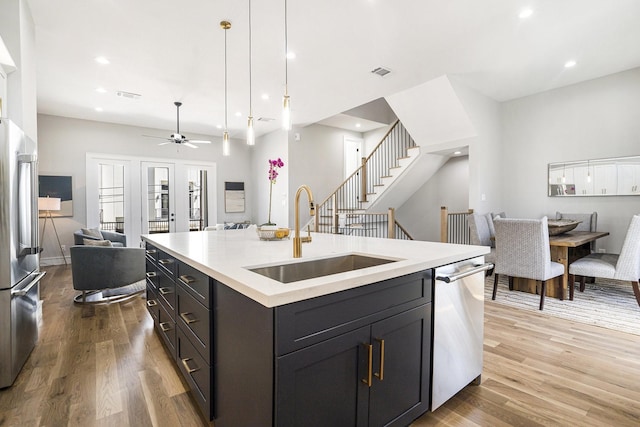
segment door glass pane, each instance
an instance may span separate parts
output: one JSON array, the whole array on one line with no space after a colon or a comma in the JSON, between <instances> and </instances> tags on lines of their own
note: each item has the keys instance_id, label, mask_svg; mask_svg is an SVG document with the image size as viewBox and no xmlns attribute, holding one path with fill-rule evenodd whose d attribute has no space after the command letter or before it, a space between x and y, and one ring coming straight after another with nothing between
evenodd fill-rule
<instances>
[{"instance_id":1,"label":"door glass pane","mask_svg":"<svg viewBox=\"0 0 640 427\"><path fill-rule=\"evenodd\" d=\"M116 164L99 164L100 173L99 176L99 192L100 228L101 230L116 231L120 233L125 233L124 222L125 222L124 213L125 204L124 201L124 165Z\"/></svg>"},{"instance_id":2,"label":"door glass pane","mask_svg":"<svg viewBox=\"0 0 640 427\"><path fill-rule=\"evenodd\" d=\"M148 167L148 188L147 192L148 226L149 233L169 233L169 213L170 209L169 202L169 167Z\"/></svg>"},{"instance_id":3,"label":"door glass pane","mask_svg":"<svg viewBox=\"0 0 640 427\"><path fill-rule=\"evenodd\" d=\"M208 217L207 210L207 205L208 205L206 196L207 192L207 172L204 170L200 170L197 168L190 168L187 170L189 218L189 231L198 231L203 230L208 225L206 221Z\"/></svg>"}]
</instances>

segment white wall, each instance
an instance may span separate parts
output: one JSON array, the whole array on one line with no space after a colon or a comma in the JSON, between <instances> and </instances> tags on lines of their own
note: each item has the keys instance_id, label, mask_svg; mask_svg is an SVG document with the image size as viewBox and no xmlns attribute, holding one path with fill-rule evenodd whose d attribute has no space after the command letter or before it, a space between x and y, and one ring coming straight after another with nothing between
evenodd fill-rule
<instances>
[{"instance_id":1,"label":"white wall","mask_svg":"<svg viewBox=\"0 0 640 427\"><path fill-rule=\"evenodd\" d=\"M440 241L440 206L446 206L452 212L462 212L468 210L469 190L469 156L460 156L450 158L432 177L401 206L396 211L396 217L398 221L409 233L415 240Z\"/></svg>"},{"instance_id":2,"label":"white wall","mask_svg":"<svg viewBox=\"0 0 640 427\"><path fill-rule=\"evenodd\" d=\"M246 201L246 211L242 213L228 214L224 212L224 181L242 181L249 182L252 176L250 165L250 151L243 141L231 140L232 148L231 157L222 157L221 138L205 135L187 134L195 139L206 139L214 141L209 145L200 145L197 150L172 144L158 146L159 140L143 137L141 135L169 135L174 131L152 129L60 117L48 115L38 115L39 150L39 174L44 175L72 175L74 217L56 219L56 225L62 244L68 247L73 244L72 232L86 225L86 153L100 153L159 158L197 160L217 163L217 221L236 221L253 220L251 198ZM59 256L57 242L49 236L44 243L43 259L52 256ZM252 189L246 188L248 195Z\"/></svg>"},{"instance_id":3,"label":"white wall","mask_svg":"<svg viewBox=\"0 0 640 427\"><path fill-rule=\"evenodd\" d=\"M287 132L278 130L257 138L256 145L252 148L251 171L252 196L254 209L253 214L254 222L259 225L266 223L268 219L270 182L268 178L269 165L268 160L281 158L285 166L278 169L278 176L272 190L271 222L281 227L289 227L288 211L289 207L289 189L288 182L291 176Z\"/></svg>"},{"instance_id":4,"label":"white wall","mask_svg":"<svg viewBox=\"0 0 640 427\"><path fill-rule=\"evenodd\" d=\"M598 212L598 229L610 232L610 237L598 240L597 246L611 252L619 252L632 215L640 213L640 196L624 196L561 198L547 196L547 163L635 155L640 155L640 68L628 71L504 103L501 107L503 121L502 134L502 157L492 164L503 171L502 190L504 204L500 207L511 217L536 217L561 211L568 212Z\"/></svg>"},{"instance_id":5,"label":"white wall","mask_svg":"<svg viewBox=\"0 0 640 427\"><path fill-rule=\"evenodd\" d=\"M289 140L289 179L289 194L291 195L289 223L292 227L294 223L294 209L293 198L299 186L305 184L311 188L316 204L322 203L344 180L344 136L359 138L363 137L361 133L315 124L301 128L296 128L290 133L291 137L294 133L300 133L300 141ZM300 217L301 225L306 223L310 219L306 195L302 194L300 201Z\"/></svg>"}]
</instances>

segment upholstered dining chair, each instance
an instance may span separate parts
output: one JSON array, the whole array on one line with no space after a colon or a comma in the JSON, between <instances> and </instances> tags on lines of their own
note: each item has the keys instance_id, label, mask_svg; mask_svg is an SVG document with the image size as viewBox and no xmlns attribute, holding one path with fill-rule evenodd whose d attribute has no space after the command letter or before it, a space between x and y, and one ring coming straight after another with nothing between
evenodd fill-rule
<instances>
[{"instance_id":1,"label":"upholstered dining chair","mask_svg":"<svg viewBox=\"0 0 640 427\"><path fill-rule=\"evenodd\" d=\"M471 244L482 246L493 246L491 239L488 221L485 215L474 214L467 215L467 220L469 227ZM485 262L495 263L495 248L492 247L490 253L485 255ZM487 275L490 275L490 271L487 271Z\"/></svg>"},{"instance_id":2,"label":"upholstered dining chair","mask_svg":"<svg viewBox=\"0 0 640 427\"><path fill-rule=\"evenodd\" d=\"M577 231L588 231L593 232L597 231L597 212L589 213L564 213L557 211L556 214L556 220L566 219L570 219L578 221L581 221L574 230ZM595 252L595 240L591 242L591 252Z\"/></svg>"},{"instance_id":3,"label":"upholstered dining chair","mask_svg":"<svg viewBox=\"0 0 640 427\"><path fill-rule=\"evenodd\" d=\"M517 277L541 281L540 291L540 302L539 309L543 310L547 281L553 278L564 274L564 265L551 261L547 217L540 219L518 219L498 218L494 220L496 235L496 258L492 301L496 298L498 278L501 274L509 277L509 288L512 289L512 278Z\"/></svg>"},{"instance_id":4,"label":"upholstered dining chair","mask_svg":"<svg viewBox=\"0 0 640 427\"><path fill-rule=\"evenodd\" d=\"M579 276L580 286L583 290L585 277L605 278L626 281L630 281L639 307L640 304L640 213L632 217L620 254L602 253L593 253L585 257L578 259L569 265L570 300L573 300L573 286L575 282L575 278Z\"/></svg>"}]
</instances>

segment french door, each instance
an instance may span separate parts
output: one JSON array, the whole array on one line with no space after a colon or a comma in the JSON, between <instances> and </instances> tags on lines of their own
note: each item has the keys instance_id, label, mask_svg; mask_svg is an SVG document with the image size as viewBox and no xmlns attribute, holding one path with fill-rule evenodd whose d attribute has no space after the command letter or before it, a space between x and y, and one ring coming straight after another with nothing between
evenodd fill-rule
<instances>
[{"instance_id":1,"label":"french door","mask_svg":"<svg viewBox=\"0 0 640 427\"><path fill-rule=\"evenodd\" d=\"M176 232L175 176L175 165L172 163L150 162L141 162L142 212L142 233L147 234Z\"/></svg>"}]
</instances>

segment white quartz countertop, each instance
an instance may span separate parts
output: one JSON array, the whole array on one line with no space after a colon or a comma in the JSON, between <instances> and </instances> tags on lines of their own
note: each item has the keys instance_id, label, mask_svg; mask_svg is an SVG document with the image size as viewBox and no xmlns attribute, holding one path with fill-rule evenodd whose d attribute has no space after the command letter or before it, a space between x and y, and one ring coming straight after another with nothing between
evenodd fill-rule
<instances>
[{"instance_id":1,"label":"white quartz countertop","mask_svg":"<svg viewBox=\"0 0 640 427\"><path fill-rule=\"evenodd\" d=\"M318 233L312 233L313 242L302 244L302 258L293 258L293 240L269 241L259 240L255 229L246 229L142 235L142 239L148 242L237 291L267 307L274 307L336 292L484 255L489 253L489 248L483 246L461 245L432 242L360 237ZM247 268L307 261L349 254L356 254L395 259L399 261L362 269L284 284L251 271Z\"/></svg>"}]
</instances>

